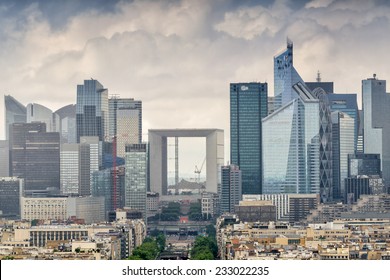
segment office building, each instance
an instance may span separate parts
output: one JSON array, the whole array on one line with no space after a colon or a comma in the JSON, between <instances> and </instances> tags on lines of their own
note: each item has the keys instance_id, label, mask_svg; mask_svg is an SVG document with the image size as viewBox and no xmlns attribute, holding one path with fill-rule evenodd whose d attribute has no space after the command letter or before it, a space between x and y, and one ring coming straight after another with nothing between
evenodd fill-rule
<instances>
[{"instance_id":1,"label":"office building","mask_svg":"<svg viewBox=\"0 0 390 280\"><path fill-rule=\"evenodd\" d=\"M147 169L148 165L147 152L147 144L132 144L126 146L125 169L125 206L131 209L134 209L142 211L144 220L146 218L146 208L147 186Z\"/></svg>"},{"instance_id":2,"label":"office building","mask_svg":"<svg viewBox=\"0 0 390 280\"><path fill-rule=\"evenodd\" d=\"M63 197L25 198L21 198L21 218L25 220L43 220L47 221L54 220L65 221L71 218L76 218L84 221L84 223L88 224L105 221L104 210L104 198L100 197L67 197Z\"/></svg>"},{"instance_id":3,"label":"office building","mask_svg":"<svg viewBox=\"0 0 390 280\"><path fill-rule=\"evenodd\" d=\"M335 111L337 112L332 112L332 153L333 185L333 199L343 199L345 191L344 188L344 179L348 177L348 161L349 155L353 155L355 150L354 148L355 138L355 124L353 119L348 114L341 112Z\"/></svg>"},{"instance_id":4,"label":"office building","mask_svg":"<svg viewBox=\"0 0 390 280\"><path fill-rule=\"evenodd\" d=\"M23 105L13 97L9 95L5 95L4 98L5 117L6 135L6 140L10 140L10 131L9 133L10 126L14 123L26 123L27 118L26 114L26 107Z\"/></svg>"},{"instance_id":5,"label":"office building","mask_svg":"<svg viewBox=\"0 0 390 280\"><path fill-rule=\"evenodd\" d=\"M203 192L201 195L201 210L203 217L207 219L209 218L216 217L219 213L219 196L217 193Z\"/></svg>"},{"instance_id":6,"label":"office building","mask_svg":"<svg viewBox=\"0 0 390 280\"><path fill-rule=\"evenodd\" d=\"M60 139L58 132L46 132L46 127L45 123L13 123L10 128L11 175L15 177L24 178L25 191L27 195L36 191L50 193L59 193L60 187Z\"/></svg>"},{"instance_id":7,"label":"office building","mask_svg":"<svg viewBox=\"0 0 390 280\"><path fill-rule=\"evenodd\" d=\"M159 210L160 197L158 193L148 192L147 191L146 209L147 213L147 217L155 216L158 212Z\"/></svg>"},{"instance_id":8,"label":"office building","mask_svg":"<svg viewBox=\"0 0 390 280\"><path fill-rule=\"evenodd\" d=\"M263 193L319 193L322 201L328 201L332 199L331 129L331 119L329 105L326 93L322 88L316 88L313 92L308 89L293 66L292 53L292 42L288 41L286 51L275 57L275 112L262 120L263 187Z\"/></svg>"},{"instance_id":9,"label":"office building","mask_svg":"<svg viewBox=\"0 0 390 280\"><path fill-rule=\"evenodd\" d=\"M14 177L0 177L0 210L2 217L13 219L20 219L20 199L23 193L23 179L18 178Z\"/></svg>"},{"instance_id":10,"label":"office building","mask_svg":"<svg viewBox=\"0 0 390 280\"><path fill-rule=\"evenodd\" d=\"M27 114L27 123L40 122L42 122L46 124L46 132L60 132L60 116L55 113L54 113L48 108L42 105L35 103L29 103L26 108Z\"/></svg>"},{"instance_id":11,"label":"office building","mask_svg":"<svg viewBox=\"0 0 390 280\"><path fill-rule=\"evenodd\" d=\"M139 119L140 111L137 109L133 109L119 108L116 112L116 149L117 149L116 153L118 157L125 157L125 146L129 144L135 144L140 143L140 138L141 132L139 129Z\"/></svg>"},{"instance_id":12,"label":"office building","mask_svg":"<svg viewBox=\"0 0 390 280\"><path fill-rule=\"evenodd\" d=\"M242 198L242 173L239 167L235 165L221 166L221 186L218 192L219 196L220 206L220 214L227 213L234 213L235 209L235 205L237 205Z\"/></svg>"},{"instance_id":13,"label":"office building","mask_svg":"<svg viewBox=\"0 0 390 280\"><path fill-rule=\"evenodd\" d=\"M262 118L266 117L268 113L267 103L268 95L267 83L230 83L230 158L231 164L239 166L242 173L242 194L262 194Z\"/></svg>"},{"instance_id":14,"label":"office building","mask_svg":"<svg viewBox=\"0 0 390 280\"><path fill-rule=\"evenodd\" d=\"M319 194L264 194L260 195L243 195L243 201L271 201L276 208L276 219L279 221L284 221L292 223L302 221L300 220L306 219L307 215L313 210L317 208L320 203L320 198Z\"/></svg>"},{"instance_id":15,"label":"office building","mask_svg":"<svg viewBox=\"0 0 390 280\"><path fill-rule=\"evenodd\" d=\"M114 211L118 208L123 208L125 205L125 170L124 166L116 166L116 173L113 168L110 168L93 172L92 196L97 197L105 197L105 211L106 215L109 211ZM114 192L114 173L115 173L116 179L116 187Z\"/></svg>"},{"instance_id":16,"label":"office building","mask_svg":"<svg viewBox=\"0 0 390 280\"><path fill-rule=\"evenodd\" d=\"M355 177L360 175L373 176L381 176L381 163L380 154L363 154L359 153L357 154L352 154L348 155L348 177Z\"/></svg>"},{"instance_id":17,"label":"office building","mask_svg":"<svg viewBox=\"0 0 390 280\"><path fill-rule=\"evenodd\" d=\"M243 222L260 222L267 223L271 221L276 221L276 208L271 201L240 201L238 205L235 206L235 212L239 218Z\"/></svg>"},{"instance_id":18,"label":"office building","mask_svg":"<svg viewBox=\"0 0 390 280\"><path fill-rule=\"evenodd\" d=\"M292 85L299 83L303 83L302 79L296 70L293 65L293 44L291 40L287 39L287 48L274 57L274 110L278 110L280 108L284 105L297 98L296 92L292 90Z\"/></svg>"},{"instance_id":19,"label":"office building","mask_svg":"<svg viewBox=\"0 0 390 280\"><path fill-rule=\"evenodd\" d=\"M60 161L60 190L61 194L66 195L79 195L79 159L80 161L79 155L80 151L79 144L61 144Z\"/></svg>"},{"instance_id":20,"label":"office building","mask_svg":"<svg viewBox=\"0 0 390 280\"><path fill-rule=\"evenodd\" d=\"M59 117L60 121L60 125L61 143L67 143L72 144L77 143L76 134L76 106L75 104L71 104L63 107L59 109L55 112Z\"/></svg>"},{"instance_id":21,"label":"office building","mask_svg":"<svg viewBox=\"0 0 390 280\"><path fill-rule=\"evenodd\" d=\"M131 137L131 142L127 144L134 144L142 142L142 101L131 98L118 98L114 96L109 99L109 133L110 137L117 136L122 133L126 133L130 134L126 137ZM118 111L123 110L122 114L131 114L132 118L131 124L126 127L118 128Z\"/></svg>"},{"instance_id":22,"label":"office building","mask_svg":"<svg viewBox=\"0 0 390 280\"><path fill-rule=\"evenodd\" d=\"M316 82L305 82L305 83L310 90L313 91L317 88L322 88L327 94L331 94L334 93L334 83L332 82L322 82L321 79L319 75L321 73L318 73L317 80Z\"/></svg>"},{"instance_id":23,"label":"office building","mask_svg":"<svg viewBox=\"0 0 390 280\"><path fill-rule=\"evenodd\" d=\"M382 161L381 166L382 174L384 181L387 186L390 184L390 124L388 116L388 111L390 107L390 94L386 92L386 81L377 79L374 73L374 77L362 81L362 105L364 113L364 153L380 154Z\"/></svg>"},{"instance_id":24,"label":"office building","mask_svg":"<svg viewBox=\"0 0 390 280\"><path fill-rule=\"evenodd\" d=\"M84 80L84 85L77 85L76 121L76 133L77 143L79 143L82 136L97 136L99 141L99 168L103 168L103 142L109 140L109 135L108 130L109 126L108 98L108 90L106 89L96 80L90 79L92 80Z\"/></svg>"},{"instance_id":25,"label":"office building","mask_svg":"<svg viewBox=\"0 0 390 280\"><path fill-rule=\"evenodd\" d=\"M353 119L354 133L354 149L356 152L357 148L360 121L359 112L357 104L357 94L348 94L332 93L326 95L329 100L329 104L332 112L341 112L346 114Z\"/></svg>"},{"instance_id":26,"label":"office building","mask_svg":"<svg viewBox=\"0 0 390 280\"><path fill-rule=\"evenodd\" d=\"M9 177L10 173L10 163L9 165L10 158L9 141L5 140L0 140L0 177Z\"/></svg>"},{"instance_id":27,"label":"office building","mask_svg":"<svg viewBox=\"0 0 390 280\"><path fill-rule=\"evenodd\" d=\"M385 188L384 184L383 179L378 176L362 176L361 175L354 177L349 177L345 179L345 193L344 198L345 196L344 202L348 204L356 203L360 196L365 195L379 195L385 193Z\"/></svg>"},{"instance_id":28,"label":"office building","mask_svg":"<svg viewBox=\"0 0 390 280\"><path fill-rule=\"evenodd\" d=\"M79 147L79 196L87 196L91 195L91 191L93 179L93 173L99 170L99 156L101 153L99 152L100 148L99 138L97 136L93 137L92 135L88 137L81 137Z\"/></svg>"}]
</instances>

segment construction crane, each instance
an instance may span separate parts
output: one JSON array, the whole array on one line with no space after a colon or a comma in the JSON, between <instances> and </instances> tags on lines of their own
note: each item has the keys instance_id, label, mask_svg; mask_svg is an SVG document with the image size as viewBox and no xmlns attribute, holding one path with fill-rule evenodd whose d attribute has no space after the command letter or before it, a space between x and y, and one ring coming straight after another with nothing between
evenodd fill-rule
<instances>
[{"instance_id":1,"label":"construction crane","mask_svg":"<svg viewBox=\"0 0 390 280\"><path fill-rule=\"evenodd\" d=\"M196 182L199 183L200 183L200 175L203 168L204 164L206 160L206 157L205 157L199 170L198 168L195 164L195 169L194 174L195 172Z\"/></svg>"}]
</instances>

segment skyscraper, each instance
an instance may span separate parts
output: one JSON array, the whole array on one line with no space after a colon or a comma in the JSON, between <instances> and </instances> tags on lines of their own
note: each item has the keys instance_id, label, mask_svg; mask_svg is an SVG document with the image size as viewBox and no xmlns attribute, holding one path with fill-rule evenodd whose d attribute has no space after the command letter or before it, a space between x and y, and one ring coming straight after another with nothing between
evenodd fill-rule
<instances>
[{"instance_id":1,"label":"skyscraper","mask_svg":"<svg viewBox=\"0 0 390 280\"><path fill-rule=\"evenodd\" d=\"M10 167L9 162L10 158L9 156L10 152L9 147L9 141L5 140L0 140L0 177L9 177L10 172L9 171Z\"/></svg>"},{"instance_id":2,"label":"skyscraper","mask_svg":"<svg viewBox=\"0 0 390 280\"><path fill-rule=\"evenodd\" d=\"M240 200L242 199L242 173L237 165L233 165L221 166L221 186L218 192L219 196L220 204L220 214L227 213L234 213L235 209L235 205L238 205Z\"/></svg>"},{"instance_id":3,"label":"skyscraper","mask_svg":"<svg viewBox=\"0 0 390 280\"><path fill-rule=\"evenodd\" d=\"M26 123L26 107L10 95L6 95L4 96L5 108L5 114L6 136L6 140L9 140L10 136L9 129L10 125L14 123Z\"/></svg>"},{"instance_id":4,"label":"skyscraper","mask_svg":"<svg viewBox=\"0 0 390 280\"><path fill-rule=\"evenodd\" d=\"M23 178L25 182L25 189L26 193L42 192L54 193L58 193L60 188L60 141L58 132L46 132L46 127L45 123L14 123L10 128L11 174L15 177Z\"/></svg>"},{"instance_id":5,"label":"skyscraper","mask_svg":"<svg viewBox=\"0 0 390 280\"><path fill-rule=\"evenodd\" d=\"M147 144L132 144L126 146L125 169L125 206L134 209L140 210L143 214L143 218L146 219L146 208L147 186Z\"/></svg>"},{"instance_id":6,"label":"skyscraper","mask_svg":"<svg viewBox=\"0 0 390 280\"><path fill-rule=\"evenodd\" d=\"M262 118L266 117L268 113L267 102L267 83L230 83L230 143L231 147L230 154L232 164L239 166L242 173L242 194L262 194Z\"/></svg>"},{"instance_id":7,"label":"skyscraper","mask_svg":"<svg viewBox=\"0 0 390 280\"><path fill-rule=\"evenodd\" d=\"M27 112L27 123L38 122L42 122L46 124L46 131L49 132L60 132L60 123L59 116L55 113L54 113L48 108L42 105L35 103L29 103L26 108Z\"/></svg>"},{"instance_id":8,"label":"skyscraper","mask_svg":"<svg viewBox=\"0 0 390 280\"><path fill-rule=\"evenodd\" d=\"M70 104L59 109L55 112L59 117L60 118L61 138L61 143L71 143L69 144L77 143L76 136L76 105L74 104Z\"/></svg>"},{"instance_id":9,"label":"skyscraper","mask_svg":"<svg viewBox=\"0 0 390 280\"><path fill-rule=\"evenodd\" d=\"M357 104L357 94L351 94L331 93L327 95L332 113L338 111L349 115L353 119L354 125L354 150L357 150L358 135L359 129L359 124L360 120L358 107Z\"/></svg>"},{"instance_id":10,"label":"skyscraper","mask_svg":"<svg viewBox=\"0 0 390 280\"><path fill-rule=\"evenodd\" d=\"M118 115L118 110L130 111L133 118L138 119L131 122L136 127L127 127L127 130L130 131L131 137L137 139L135 143L142 143L142 101L138 100L134 100L133 98L123 98L111 97L109 100L109 136L116 136L121 133L125 133L123 129L118 129L118 123L117 119ZM134 144L133 143L128 144Z\"/></svg>"},{"instance_id":11,"label":"skyscraper","mask_svg":"<svg viewBox=\"0 0 390 280\"><path fill-rule=\"evenodd\" d=\"M295 69L293 65L293 44L291 40L287 39L287 48L278 55L274 57L274 110L276 110L297 97L296 92L292 91L292 86L299 82L303 83L303 80Z\"/></svg>"},{"instance_id":12,"label":"skyscraper","mask_svg":"<svg viewBox=\"0 0 390 280\"><path fill-rule=\"evenodd\" d=\"M12 219L20 219L20 199L22 195L23 191L23 179L14 177L0 177L0 214Z\"/></svg>"},{"instance_id":13,"label":"skyscraper","mask_svg":"<svg viewBox=\"0 0 390 280\"><path fill-rule=\"evenodd\" d=\"M93 182L93 173L99 170L99 138L96 136L88 136L90 137L85 136L80 138L79 155L79 196L87 196L91 195L91 193Z\"/></svg>"},{"instance_id":14,"label":"skyscraper","mask_svg":"<svg viewBox=\"0 0 390 280\"><path fill-rule=\"evenodd\" d=\"M331 121L329 105L326 93L322 88L316 88L313 92L306 86L293 66L293 43L288 40L286 50L274 58L275 92L275 111L262 120L263 128L262 138L263 146L263 193L319 193L322 201L328 201L332 199L331 154Z\"/></svg>"},{"instance_id":15,"label":"skyscraper","mask_svg":"<svg viewBox=\"0 0 390 280\"><path fill-rule=\"evenodd\" d=\"M364 113L364 135L363 139L364 143L364 153L369 153L380 154L382 161L382 173L385 184L389 187L390 181L390 124L388 114L390 106L390 94L386 92L386 81L377 79L374 73L374 77L362 81L362 105Z\"/></svg>"},{"instance_id":16,"label":"skyscraper","mask_svg":"<svg viewBox=\"0 0 390 280\"><path fill-rule=\"evenodd\" d=\"M344 179L348 177L348 161L349 155L353 155L355 151L354 147L355 139L355 122L353 118L348 115L348 114L336 111L337 112L332 112L332 148L333 190L333 197L336 199L344 199L345 189Z\"/></svg>"},{"instance_id":17,"label":"skyscraper","mask_svg":"<svg viewBox=\"0 0 390 280\"><path fill-rule=\"evenodd\" d=\"M79 195L79 144L61 144L60 161L60 190L61 194L68 195Z\"/></svg>"}]
</instances>

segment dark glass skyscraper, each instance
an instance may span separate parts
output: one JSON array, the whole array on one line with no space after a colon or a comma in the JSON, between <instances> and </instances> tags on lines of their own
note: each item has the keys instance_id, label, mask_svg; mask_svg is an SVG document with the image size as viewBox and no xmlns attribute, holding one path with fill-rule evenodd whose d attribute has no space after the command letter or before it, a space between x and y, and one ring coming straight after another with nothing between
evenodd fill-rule
<instances>
[{"instance_id":1,"label":"dark glass skyscraper","mask_svg":"<svg viewBox=\"0 0 390 280\"><path fill-rule=\"evenodd\" d=\"M13 176L25 179L25 189L26 193L44 192L47 193L59 193L60 185L60 137L58 132L46 132L46 127L45 123L37 122L39 123L14 123L10 128L11 174Z\"/></svg>"},{"instance_id":2,"label":"dark glass skyscraper","mask_svg":"<svg viewBox=\"0 0 390 280\"><path fill-rule=\"evenodd\" d=\"M242 194L262 194L262 118L266 117L268 113L267 101L268 95L268 90L267 83L230 83L230 143L231 148L230 152L231 160L231 164L238 165L242 173Z\"/></svg>"},{"instance_id":3,"label":"dark glass skyscraper","mask_svg":"<svg viewBox=\"0 0 390 280\"><path fill-rule=\"evenodd\" d=\"M96 80L90 79L92 80L85 80L83 85L77 85L77 94L76 115L77 137L77 143L80 143L80 137L85 136L98 136L101 142L105 141L105 137L108 136L108 90L106 89Z\"/></svg>"}]
</instances>

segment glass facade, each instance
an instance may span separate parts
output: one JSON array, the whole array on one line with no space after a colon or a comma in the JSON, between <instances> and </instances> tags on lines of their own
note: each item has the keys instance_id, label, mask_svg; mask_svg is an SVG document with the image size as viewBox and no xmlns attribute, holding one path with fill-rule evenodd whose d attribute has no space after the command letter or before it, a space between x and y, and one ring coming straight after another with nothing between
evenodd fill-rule
<instances>
[{"instance_id":1,"label":"glass facade","mask_svg":"<svg viewBox=\"0 0 390 280\"><path fill-rule=\"evenodd\" d=\"M379 80L375 77L362 81L362 100L364 115L364 135L363 139L364 143L364 153L379 154L382 160L381 169L382 167L382 175L385 183L388 187L390 180L390 124L388 116L388 112L390 107L390 94L386 92L386 80Z\"/></svg>"},{"instance_id":2,"label":"glass facade","mask_svg":"<svg viewBox=\"0 0 390 280\"><path fill-rule=\"evenodd\" d=\"M274 79L275 93L274 104L275 112L262 120L263 126L263 193L318 193L324 202L332 199L332 166L331 157L332 153L331 146L331 119L329 105L326 93L322 88L316 88L313 92L307 87L293 66L293 44L288 39L286 51L274 57Z\"/></svg>"},{"instance_id":3,"label":"glass facade","mask_svg":"<svg viewBox=\"0 0 390 280\"><path fill-rule=\"evenodd\" d=\"M14 123L26 123L27 117L26 107L10 95L6 95L4 96L5 108L5 113L6 135L6 140L9 140L10 136L10 126Z\"/></svg>"},{"instance_id":4,"label":"glass facade","mask_svg":"<svg viewBox=\"0 0 390 280\"><path fill-rule=\"evenodd\" d=\"M59 133L55 132L46 132L45 123L14 123L11 127L10 134L11 166L12 176L24 178L25 182L25 189L27 192L32 191L46 191L54 193L59 193L60 187L60 144Z\"/></svg>"},{"instance_id":5,"label":"glass facade","mask_svg":"<svg viewBox=\"0 0 390 280\"><path fill-rule=\"evenodd\" d=\"M235 205L238 205L240 200L242 199L242 174L238 166L232 165L227 166L221 166L221 186L219 190L220 209L220 213L234 213L235 209Z\"/></svg>"},{"instance_id":6,"label":"glass facade","mask_svg":"<svg viewBox=\"0 0 390 280\"><path fill-rule=\"evenodd\" d=\"M27 112L27 123L38 122L42 122L46 124L46 131L49 132L60 132L59 123L59 116L51 111L50 109L42 105L34 103L31 103L26 106Z\"/></svg>"},{"instance_id":7,"label":"glass facade","mask_svg":"<svg viewBox=\"0 0 390 280\"><path fill-rule=\"evenodd\" d=\"M7 217L13 219L20 219L20 199L22 195L23 191L23 179L18 178L14 177L0 177L0 211L4 217Z\"/></svg>"},{"instance_id":8,"label":"glass facade","mask_svg":"<svg viewBox=\"0 0 390 280\"><path fill-rule=\"evenodd\" d=\"M97 136L93 137L80 137L79 160L79 196L87 196L91 195L91 191L93 179L93 173L99 170L99 140Z\"/></svg>"},{"instance_id":9,"label":"glass facade","mask_svg":"<svg viewBox=\"0 0 390 280\"><path fill-rule=\"evenodd\" d=\"M137 141L131 143L142 143L142 101L138 100L134 100L133 98L119 98L113 97L109 99L109 134L111 137L125 132L121 132L120 128L118 132L118 124L117 120L118 114L118 110L132 111L132 115L137 118L136 127L132 128L127 128L133 136L137 138Z\"/></svg>"},{"instance_id":10,"label":"glass facade","mask_svg":"<svg viewBox=\"0 0 390 280\"><path fill-rule=\"evenodd\" d=\"M68 195L78 195L79 191L79 144L61 144L60 163L60 188L61 194Z\"/></svg>"},{"instance_id":11,"label":"glass facade","mask_svg":"<svg viewBox=\"0 0 390 280\"><path fill-rule=\"evenodd\" d=\"M85 80L83 85L77 85L77 97L76 112L77 134L77 141L80 142L80 137L85 136L98 136L100 141L105 141L105 137L108 136L108 90L103 88L103 86L96 80Z\"/></svg>"},{"instance_id":12,"label":"glass facade","mask_svg":"<svg viewBox=\"0 0 390 280\"><path fill-rule=\"evenodd\" d=\"M293 44L289 39L287 42L287 49L282 52L274 57L274 109L276 110L297 97L297 94L292 90L292 86L299 82L303 83L303 80L293 66Z\"/></svg>"},{"instance_id":13,"label":"glass facade","mask_svg":"<svg viewBox=\"0 0 390 280\"><path fill-rule=\"evenodd\" d=\"M261 142L262 138L262 118L266 117L268 113L267 102L267 83L232 83L230 86L230 144L231 148L230 152L232 164L239 166L242 173L242 194L262 194L262 146Z\"/></svg>"},{"instance_id":14,"label":"glass facade","mask_svg":"<svg viewBox=\"0 0 390 280\"><path fill-rule=\"evenodd\" d=\"M125 166L119 166L115 168L117 169L116 176L117 176L116 183L116 198L114 198L113 182L114 170L113 168L103 170L94 172L93 175L92 196L97 197L104 197L105 203L105 210L106 216L109 211L115 211L114 204L114 199L116 199L116 208L123 208L125 205L125 192ZM105 217L108 218L108 216Z\"/></svg>"},{"instance_id":15,"label":"glass facade","mask_svg":"<svg viewBox=\"0 0 390 280\"><path fill-rule=\"evenodd\" d=\"M146 217L146 208L147 186L147 144L132 144L126 146L125 169L125 206L131 209L135 209L140 210L143 214L144 220Z\"/></svg>"},{"instance_id":16,"label":"glass facade","mask_svg":"<svg viewBox=\"0 0 390 280\"><path fill-rule=\"evenodd\" d=\"M336 112L337 111L342 112L349 115L353 120L354 122L354 149L356 152L357 148L358 137L359 123L359 113L357 103L357 95L355 94L328 94L327 96L329 100L329 104L332 112Z\"/></svg>"},{"instance_id":17,"label":"glass facade","mask_svg":"<svg viewBox=\"0 0 390 280\"><path fill-rule=\"evenodd\" d=\"M348 156L354 154L355 127L355 123L354 119L347 114L340 112L332 112L332 157L333 179L333 195L334 199L344 199L345 189L344 179L348 177Z\"/></svg>"},{"instance_id":18,"label":"glass facade","mask_svg":"<svg viewBox=\"0 0 390 280\"><path fill-rule=\"evenodd\" d=\"M320 166L319 107L319 101L314 99L310 101L305 101L299 98L287 104L263 120L263 181L263 189L264 193L320 193Z\"/></svg>"},{"instance_id":19,"label":"glass facade","mask_svg":"<svg viewBox=\"0 0 390 280\"><path fill-rule=\"evenodd\" d=\"M10 173L9 167L10 165L9 164L10 156L9 158L10 153L9 146L9 141L5 140L0 140L0 177L9 177Z\"/></svg>"},{"instance_id":20,"label":"glass facade","mask_svg":"<svg viewBox=\"0 0 390 280\"><path fill-rule=\"evenodd\" d=\"M76 134L76 105L74 104L70 104L59 109L55 112L59 117L60 123L61 143L77 143Z\"/></svg>"}]
</instances>

